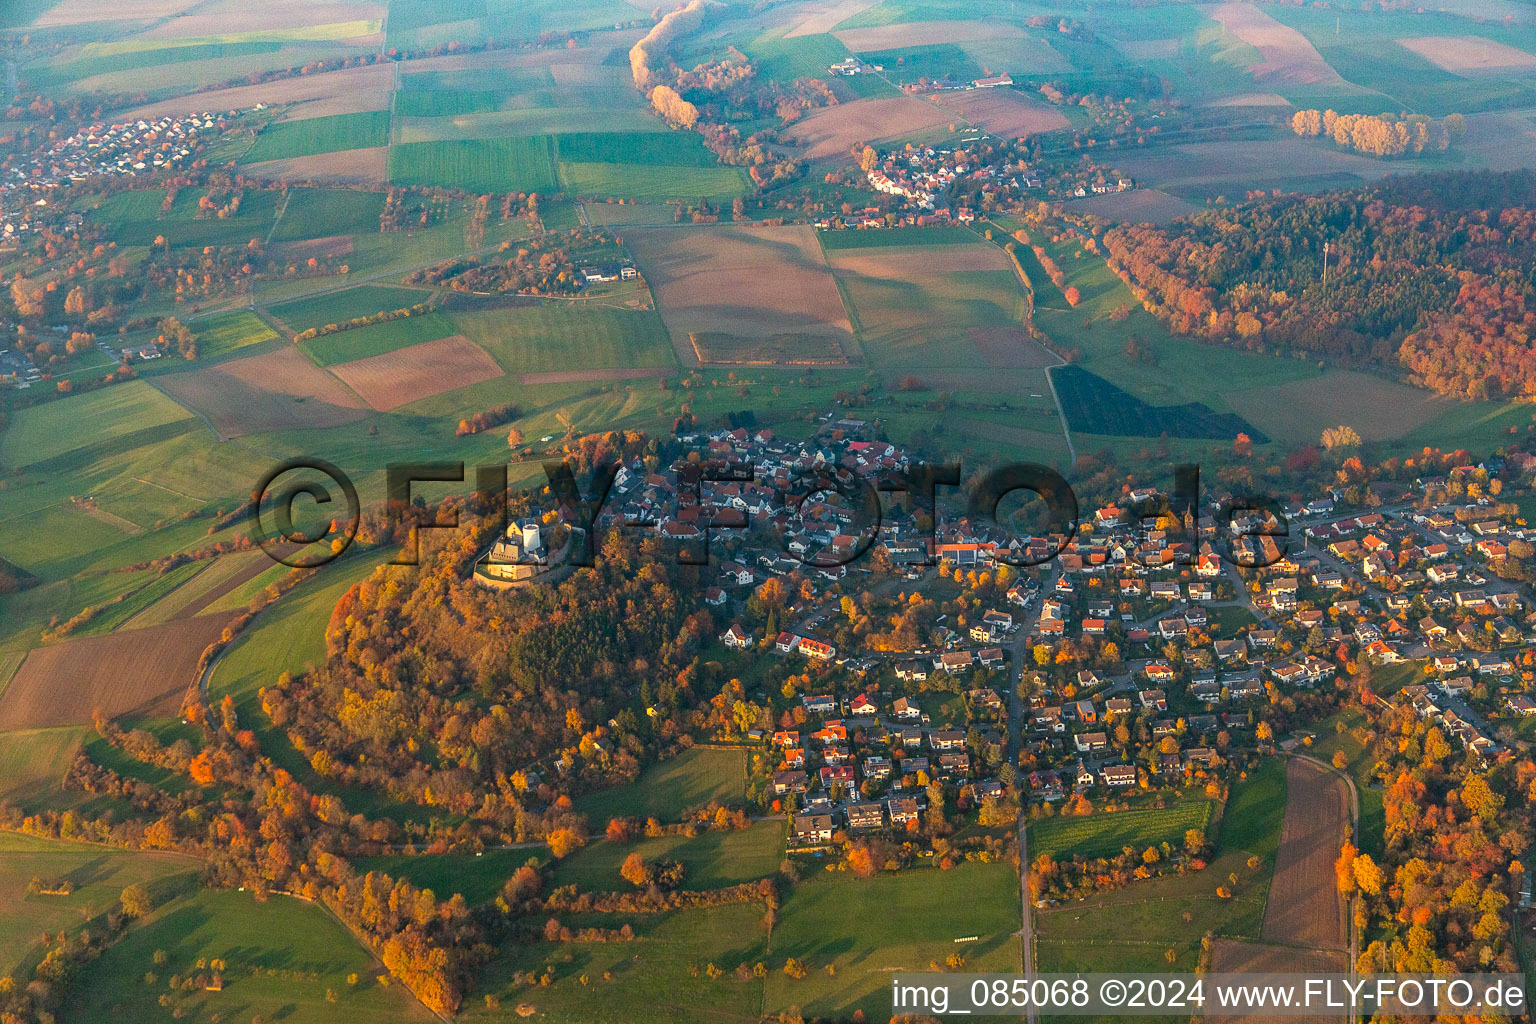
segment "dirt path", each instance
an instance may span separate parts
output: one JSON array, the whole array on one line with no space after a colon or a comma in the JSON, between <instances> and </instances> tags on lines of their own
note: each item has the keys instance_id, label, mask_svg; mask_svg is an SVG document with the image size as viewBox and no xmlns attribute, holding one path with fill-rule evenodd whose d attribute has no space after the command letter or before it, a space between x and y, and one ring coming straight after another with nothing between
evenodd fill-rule
<instances>
[{"instance_id":1,"label":"dirt path","mask_svg":"<svg viewBox=\"0 0 1536 1024\"><path fill-rule=\"evenodd\" d=\"M1337 894L1333 866L1344 836L1344 827L1351 819L1351 796L1345 780L1314 759L1297 757L1287 761L1287 799L1280 843L1258 943L1218 939L1213 946L1211 972L1284 973L1344 973L1350 970L1345 906ZM1240 1020L1248 1024L1291 1019L1250 1014L1239 1017L1206 1016L1207 1024ZM1344 1013L1332 1018L1310 1018L1345 1021Z\"/></svg>"}]
</instances>

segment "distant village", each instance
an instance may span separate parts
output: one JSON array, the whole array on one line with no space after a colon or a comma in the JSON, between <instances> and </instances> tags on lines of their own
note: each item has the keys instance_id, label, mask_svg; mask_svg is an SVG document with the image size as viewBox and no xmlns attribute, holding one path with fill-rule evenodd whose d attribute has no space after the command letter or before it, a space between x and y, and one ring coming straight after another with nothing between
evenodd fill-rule
<instances>
[{"instance_id":1,"label":"distant village","mask_svg":"<svg viewBox=\"0 0 1536 1024\"><path fill-rule=\"evenodd\" d=\"M219 115L202 113L112 124L94 124L74 134L9 158L0 164L0 245L34 228L25 214L30 207L46 207L51 201L54 187L93 177L133 175L186 165L199 147L198 136L200 132L212 137L224 128Z\"/></svg>"}]
</instances>

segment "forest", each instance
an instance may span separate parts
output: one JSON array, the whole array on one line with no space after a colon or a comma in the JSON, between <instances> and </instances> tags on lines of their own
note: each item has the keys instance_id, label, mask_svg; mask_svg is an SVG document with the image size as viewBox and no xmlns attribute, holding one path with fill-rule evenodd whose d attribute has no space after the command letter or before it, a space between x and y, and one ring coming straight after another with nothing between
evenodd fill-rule
<instances>
[{"instance_id":1,"label":"forest","mask_svg":"<svg viewBox=\"0 0 1536 1024\"><path fill-rule=\"evenodd\" d=\"M1125 226L1102 233L1111 268L1126 281L1139 301L1178 334L1255 351L1279 351L1337 364L1400 368L1417 384L1447 394L1474 398L1536 396L1536 353L1530 342L1532 314L1526 308L1536 266L1536 172L1446 172L1385 181L1375 186L1314 196L1274 196L1229 209L1207 211L1167 226Z\"/></svg>"}]
</instances>

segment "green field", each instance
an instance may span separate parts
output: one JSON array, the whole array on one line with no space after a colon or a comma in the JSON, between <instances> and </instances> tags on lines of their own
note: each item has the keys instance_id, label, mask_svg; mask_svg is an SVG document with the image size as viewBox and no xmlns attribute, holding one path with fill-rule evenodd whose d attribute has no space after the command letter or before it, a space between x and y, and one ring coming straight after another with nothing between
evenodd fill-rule
<instances>
[{"instance_id":1,"label":"green field","mask_svg":"<svg viewBox=\"0 0 1536 1024\"><path fill-rule=\"evenodd\" d=\"M860 54L867 62L885 67L887 75L899 85L914 83L923 77L936 82L949 78L967 82L981 77L983 68L963 49L953 43L926 46L910 47Z\"/></svg>"},{"instance_id":2,"label":"green field","mask_svg":"<svg viewBox=\"0 0 1536 1024\"><path fill-rule=\"evenodd\" d=\"M1118 855L1125 846L1140 850L1166 842L1177 848L1182 847L1186 831L1192 829L1206 830L1210 822L1214 804L1207 799L1184 799L1168 809L1147 808L1095 814L1085 817L1057 817L1034 822L1029 827L1029 852L1031 861L1045 854L1059 860L1074 856L1092 858Z\"/></svg>"},{"instance_id":3,"label":"green field","mask_svg":"<svg viewBox=\"0 0 1536 1024\"><path fill-rule=\"evenodd\" d=\"M276 213L279 194L276 190L245 190L237 214L223 218L197 218L199 200L206 192L200 189L190 188L180 190L169 211L161 212L164 193L157 191L121 193L102 203L90 216L112 226L114 239L119 246L149 246L162 239L173 247L245 244L252 240L262 241L271 230Z\"/></svg>"},{"instance_id":4,"label":"green field","mask_svg":"<svg viewBox=\"0 0 1536 1024\"><path fill-rule=\"evenodd\" d=\"M412 89L396 92L394 112L400 116L430 116L435 117L497 110L506 94L492 89L473 90L461 89Z\"/></svg>"},{"instance_id":5,"label":"green field","mask_svg":"<svg viewBox=\"0 0 1536 1024\"><path fill-rule=\"evenodd\" d=\"M223 991L172 992L172 1006L205 1021L214 1014L244 1021L252 1016L295 1023L343 1020L361 1022L428 1021L432 1016L399 984L382 985L375 979L383 970L342 925L321 908L291 897L274 896L262 903L249 893L205 890L171 901L107 950L72 989L63 1019L98 1020L149 1020L168 1015L158 1003L172 976L196 975L198 960L223 959ZM162 967L154 965L154 951L163 949L169 957ZM157 975L153 983L147 982L146 971Z\"/></svg>"},{"instance_id":6,"label":"green field","mask_svg":"<svg viewBox=\"0 0 1536 1024\"><path fill-rule=\"evenodd\" d=\"M0 733L0 800L29 810L41 805L44 799L60 795L63 778L80 746L84 728L73 726L17 731ZM55 805L55 801L47 799L47 805Z\"/></svg>"},{"instance_id":7,"label":"green field","mask_svg":"<svg viewBox=\"0 0 1536 1024\"><path fill-rule=\"evenodd\" d=\"M272 54L281 50L284 44L275 40L258 40L242 42L170 45L124 52L83 54L80 59L27 67L20 76L25 85L38 90L55 88L64 84L102 75L145 70L161 66L203 61L213 61L259 54Z\"/></svg>"},{"instance_id":8,"label":"green field","mask_svg":"<svg viewBox=\"0 0 1536 1024\"><path fill-rule=\"evenodd\" d=\"M554 864L553 884L578 886L583 891L620 891L633 888L618 875L621 864L632 852L648 862L667 860L682 863L686 869L683 887L691 890L720 888L769 876L778 870L783 855L784 827L781 821L762 821L740 831L709 830L691 839L680 834L644 839L631 843L597 842Z\"/></svg>"},{"instance_id":9,"label":"green field","mask_svg":"<svg viewBox=\"0 0 1536 1024\"><path fill-rule=\"evenodd\" d=\"M296 332L333 324L339 325L360 317L407 308L428 300L432 296L430 291L383 285L364 284L272 305L267 309L270 313Z\"/></svg>"},{"instance_id":10,"label":"green field","mask_svg":"<svg viewBox=\"0 0 1536 1024\"><path fill-rule=\"evenodd\" d=\"M733 167L699 167L640 164L567 162L559 163L559 181L564 190L573 197L624 198L642 202L707 199L713 203L746 194L747 180L744 170Z\"/></svg>"},{"instance_id":11,"label":"green field","mask_svg":"<svg viewBox=\"0 0 1536 1024\"><path fill-rule=\"evenodd\" d=\"M250 163L306 156L355 149L383 146L388 143L389 115L388 111L369 111L273 123L263 130L243 158L243 162Z\"/></svg>"},{"instance_id":12,"label":"green field","mask_svg":"<svg viewBox=\"0 0 1536 1024\"><path fill-rule=\"evenodd\" d=\"M702 167L718 166L717 158L704 146L702 136L691 132L671 131L665 132L583 132L560 135L556 141L557 158L562 162L627 164Z\"/></svg>"},{"instance_id":13,"label":"green field","mask_svg":"<svg viewBox=\"0 0 1536 1024\"><path fill-rule=\"evenodd\" d=\"M272 241L279 242L353 234L377 233L384 206L385 194L351 189L324 189L291 188L281 218L272 234Z\"/></svg>"},{"instance_id":14,"label":"green field","mask_svg":"<svg viewBox=\"0 0 1536 1024\"><path fill-rule=\"evenodd\" d=\"M328 366L389 352L412 345L434 340L458 333L455 324L440 313L432 312L317 337L302 344L301 349L320 366Z\"/></svg>"},{"instance_id":15,"label":"green field","mask_svg":"<svg viewBox=\"0 0 1536 1024\"><path fill-rule=\"evenodd\" d=\"M164 427L191 419L191 414L150 385L141 381L133 381L19 410L0 437L0 464L13 468L51 462L71 453L83 456L107 442L124 442L130 444Z\"/></svg>"},{"instance_id":16,"label":"green field","mask_svg":"<svg viewBox=\"0 0 1536 1024\"><path fill-rule=\"evenodd\" d=\"M197 340L199 362L215 360L251 346L279 337L278 333L251 311L240 310L210 315L191 324Z\"/></svg>"},{"instance_id":17,"label":"green field","mask_svg":"<svg viewBox=\"0 0 1536 1024\"><path fill-rule=\"evenodd\" d=\"M1171 949L1175 954L1174 970L1193 971L1199 959L1201 936L1209 931L1220 937L1253 938L1259 934L1284 813L1285 795L1285 764L1273 758L1249 778L1235 784L1221 821L1217 855L1204 871L1137 882L1123 889L1035 911L1037 964L1040 971L1169 971L1164 953ZM1234 872L1239 876L1232 898L1223 900L1214 893ZM1248 868L1249 857L1259 857L1259 867Z\"/></svg>"},{"instance_id":18,"label":"green field","mask_svg":"<svg viewBox=\"0 0 1536 1024\"><path fill-rule=\"evenodd\" d=\"M403 878L418 887L429 889L442 900L454 894L462 895L469 905L476 906L489 901L498 894L503 884L523 865L537 858L541 851L532 849L490 850L481 854L400 855L353 858L353 866L359 872L382 871L396 878Z\"/></svg>"},{"instance_id":19,"label":"green field","mask_svg":"<svg viewBox=\"0 0 1536 1024\"><path fill-rule=\"evenodd\" d=\"M772 960L760 903L628 917L609 915L577 921L615 929L628 922L637 934L634 942L586 943L508 942L483 972L475 999L467 1002L459 1020L502 1022L512 1017L513 1007L536 1006L539 1020L557 1024L688 1024L698 1020L700 1007L725 1020L757 1021L763 1007L763 981L737 982L733 973L738 965ZM514 971L541 971L549 967L555 979L548 988L517 986L511 978ZM728 974L712 981L704 969L712 963ZM502 1006L492 1011L483 1001L482 993L495 997Z\"/></svg>"},{"instance_id":20,"label":"green field","mask_svg":"<svg viewBox=\"0 0 1536 1024\"><path fill-rule=\"evenodd\" d=\"M744 797L746 758L744 751L694 748L674 758L646 769L636 782L582 796L575 801L576 809L587 816L594 830L601 830L612 817L656 817L664 822L677 821L687 811L715 801L740 801Z\"/></svg>"},{"instance_id":21,"label":"green field","mask_svg":"<svg viewBox=\"0 0 1536 1024\"><path fill-rule=\"evenodd\" d=\"M772 1013L797 1005L805 1013L844 1019L860 1008L870 1020L884 1019L890 1011L890 970L927 970L929 962L958 953L966 958L965 971L1015 973L1021 968L1019 879L1011 864L1000 862L989 864L964 863L947 872L930 867L862 879L848 872L812 871L786 898L771 942L772 966L778 968L790 956L805 960L811 973L797 981L776 970L769 974L763 1008ZM975 936L975 941L954 941Z\"/></svg>"},{"instance_id":22,"label":"green field","mask_svg":"<svg viewBox=\"0 0 1536 1024\"><path fill-rule=\"evenodd\" d=\"M164 894L188 887L201 867L200 861L170 853L129 851L46 839L14 833L0 833L0 977L8 974L24 961L43 933L64 929L77 930L116 906L124 887L135 884L146 885L152 893ZM69 879L76 887L68 896L30 895L25 891L32 877Z\"/></svg>"},{"instance_id":23,"label":"green field","mask_svg":"<svg viewBox=\"0 0 1536 1024\"><path fill-rule=\"evenodd\" d=\"M824 251L829 252L858 249L915 246L938 246L975 244L982 240L977 233L962 225L932 227L903 227L873 230L851 230L817 231L817 237Z\"/></svg>"},{"instance_id":24,"label":"green field","mask_svg":"<svg viewBox=\"0 0 1536 1024\"><path fill-rule=\"evenodd\" d=\"M497 193L514 191L545 192L558 190L553 160L551 139L547 136L396 144L389 148L389 180L396 185L435 185L483 193Z\"/></svg>"},{"instance_id":25,"label":"green field","mask_svg":"<svg viewBox=\"0 0 1536 1024\"><path fill-rule=\"evenodd\" d=\"M549 304L483 311L456 311L450 315L457 331L487 350L509 373L535 373L568 370L660 367L675 365L675 354L660 317L655 311L631 311L587 304Z\"/></svg>"}]
</instances>

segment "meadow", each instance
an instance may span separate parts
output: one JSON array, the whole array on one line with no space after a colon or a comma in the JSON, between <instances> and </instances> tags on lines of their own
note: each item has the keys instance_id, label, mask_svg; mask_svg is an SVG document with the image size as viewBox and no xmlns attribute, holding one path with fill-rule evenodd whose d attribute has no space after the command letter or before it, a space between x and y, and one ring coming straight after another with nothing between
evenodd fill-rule
<instances>
[{"instance_id":1,"label":"meadow","mask_svg":"<svg viewBox=\"0 0 1536 1024\"><path fill-rule=\"evenodd\" d=\"M768 936L762 928L763 908L755 903L734 905L626 918L604 914L595 923L615 929L628 922L636 934L635 942L585 943L508 942L481 974L478 990L498 1000L494 1009L478 995L459 1015L466 1021L504 1021L513 1007L528 1008L550 1024L685 1024L696 1020L699 1007L740 1020L757 1020L763 1008L763 981L736 981L735 968L770 959ZM548 969L554 980L547 988L515 984L513 972L541 972ZM712 980L704 969L710 963L727 973Z\"/></svg>"},{"instance_id":2,"label":"meadow","mask_svg":"<svg viewBox=\"0 0 1536 1024\"><path fill-rule=\"evenodd\" d=\"M161 896L188 888L202 865L195 859L175 854L121 850L63 842L15 833L0 833L0 976L9 974L27 960L41 934L65 929L78 930L115 907L125 886L138 884ZM69 879L76 886L70 895L32 895L25 892L32 877Z\"/></svg>"},{"instance_id":3,"label":"meadow","mask_svg":"<svg viewBox=\"0 0 1536 1024\"><path fill-rule=\"evenodd\" d=\"M1271 758L1256 772L1235 783L1219 824L1216 855L1204 871L1137 882L1121 890L1035 911L1037 967L1042 971L1170 971L1165 955L1170 949L1176 956L1171 970L1193 971L1199 961L1201 936L1208 931L1219 937L1254 938L1259 935L1284 813L1286 783L1284 762ZM1231 898L1222 899L1214 891L1234 873L1239 876ZM1249 859L1257 857L1258 867L1249 867Z\"/></svg>"},{"instance_id":4,"label":"meadow","mask_svg":"<svg viewBox=\"0 0 1536 1024\"><path fill-rule=\"evenodd\" d=\"M575 799L575 809L587 816L594 829L601 830L612 817L655 817L664 822L676 822L688 811L713 802L739 802L745 798L746 753L741 750L696 747L676 757L647 768L635 782L586 794Z\"/></svg>"},{"instance_id":5,"label":"meadow","mask_svg":"<svg viewBox=\"0 0 1536 1024\"><path fill-rule=\"evenodd\" d=\"M686 868L683 886L689 889L721 888L773 875L778 870L784 851L784 825L778 821L762 821L738 831L709 830L695 837L675 835L641 839L632 843L596 842L554 864L553 885L577 885L582 891L622 891L633 887L618 874L623 861L632 854L638 854L645 862L678 861Z\"/></svg>"},{"instance_id":6,"label":"meadow","mask_svg":"<svg viewBox=\"0 0 1536 1024\"><path fill-rule=\"evenodd\" d=\"M175 1010L202 1018L239 1014L300 1024L335 1021L340 1015L359 1024L428 1021L434 1018L400 985L379 983L382 967L341 924L319 907L292 897L274 896L263 902L244 892L201 890L172 900L126 934L89 967L81 983L73 986L63 1011L68 1019L148 1019L165 1014L160 997L167 993ZM196 975L199 961L224 960L222 991L168 991L170 978ZM153 954L160 949L168 955L164 965L156 967Z\"/></svg>"},{"instance_id":7,"label":"meadow","mask_svg":"<svg viewBox=\"0 0 1536 1024\"><path fill-rule=\"evenodd\" d=\"M272 242L285 242L352 234L377 233L385 199L382 193L361 191L353 189L326 189L294 188L289 190L281 218L272 233Z\"/></svg>"},{"instance_id":8,"label":"meadow","mask_svg":"<svg viewBox=\"0 0 1536 1024\"><path fill-rule=\"evenodd\" d=\"M820 870L810 864L808 877L792 889L784 903L771 939L772 966L779 967L786 956L804 960L810 973L798 981L772 970L765 985L764 1010L774 1013L795 1006L807 1014L844 1017L860 1009L871 1020L890 1012L890 969L927 970L930 961L944 962L952 953L965 957L965 971L1017 972L1021 967L1019 880L1014 868L1004 861L989 864L963 863L949 871L927 866L865 879L846 871Z\"/></svg>"},{"instance_id":9,"label":"meadow","mask_svg":"<svg viewBox=\"0 0 1536 1024\"><path fill-rule=\"evenodd\" d=\"M263 129L243 158L244 162L250 163L306 156L338 151L384 146L388 141L389 117L388 111L370 111L271 123Z\"/></svg>"},{"instance_id":10,"label":"meadow","mask_svg":"<svg viewBox=\"0 0 1536 1024\"><path fill-rule=\"evenodd\" d=\"M407 308L425 301L431 297L431 291L385 285L363 284L280 303L268 307L267 311L296 332L333 324L339 325L360 317Z\"/></svg>"}]
</instances>

